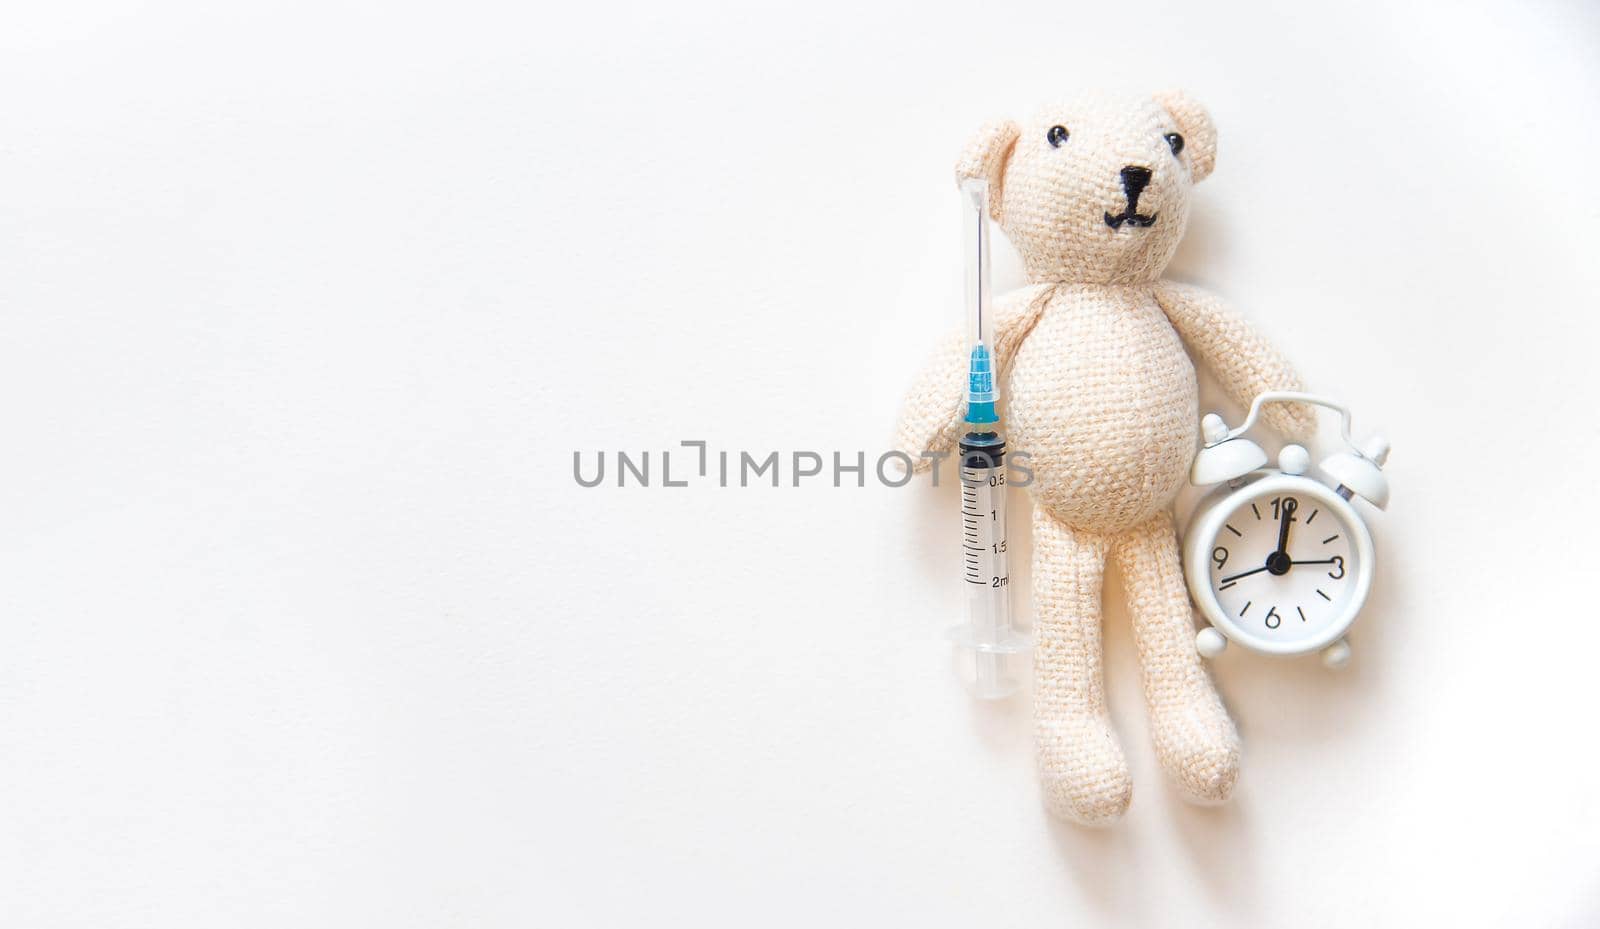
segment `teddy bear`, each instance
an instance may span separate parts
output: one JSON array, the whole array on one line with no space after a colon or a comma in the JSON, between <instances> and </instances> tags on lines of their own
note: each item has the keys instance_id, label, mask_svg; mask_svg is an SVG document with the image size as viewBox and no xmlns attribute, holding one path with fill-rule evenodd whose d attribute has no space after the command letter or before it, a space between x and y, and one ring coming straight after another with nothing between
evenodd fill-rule
<instances>
[{"instance_id":1,"label":"teddy bear","mask_svg":"<svg viewBox=\"0 0 1600 929\"><path fill-rule=\"evenodd\" d=\"M1087 825L1112 824L1124 814L1131 800L1131 777L1106 707L1101 656L1102 578L1108 558L1122 571L1158 762L1186 799L1207 805L1226 801L1240 773L1238 733L1196 651L1192 609L1183 580L1171 507L1197 448L1197 381L1190 353L1210 368L1226 392L1241 405L1265 390L1300 389L1300 381L1283 357L1217 298L1197 288L1161 279L1185 231L1193 187L1213 171L1218 137L1209 113L1181 91L1147 96L1084 94L1040 109L1023 121L1001 120L981 127L957 162L957 180L986 179L991 216L1020 254L1029 284L996 300L994 348L1011 449L1030 456L1032 506L1034 638L1034 725L1038 769L1046 807L1056 816ZM955 444L962 425L967 346L959 336L946 343L919 376L905 403L895 445L924 469ZM1302 441L1315 426L1310 408L1292 404L1266 408L1269 426Z\"/></svg>"}]
</instances>

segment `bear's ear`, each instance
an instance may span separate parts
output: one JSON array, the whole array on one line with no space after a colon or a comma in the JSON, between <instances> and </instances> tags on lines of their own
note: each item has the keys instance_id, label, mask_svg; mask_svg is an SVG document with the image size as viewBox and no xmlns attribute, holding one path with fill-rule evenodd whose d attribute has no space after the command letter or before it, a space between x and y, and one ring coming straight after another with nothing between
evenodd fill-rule
<instances>
[{"instance_id":1,"label":"bear's ear","mask_svg":"<svg viewBox=\"0 0 1600 929\"><path fill-rule=\"evenodd\" d=\"M1016 122L1009 120L990 122L981 127L966 147L956 165L956 183L975 178L984 178L988 183L988 199L990 216L998 223L1001 219L1001 195L1006 165L1020 133L1020 128Z\"/></svg>"},{"instance_id":2,"label":"bear's ear","mask_svg":"<svg viewBox=\"0 0 1600 929\"><path fill-rule=\"evenodd\" d=\"M1182 91L1173 90L1156 94L1155 99L1171 115L1184 138L1185 149L1190 155L1193 177L1196 182L1201 181L1211 173L1215 164L1217 137L1215 126L1208 112L1198 103Z\"/></svg>"}]
</instances>

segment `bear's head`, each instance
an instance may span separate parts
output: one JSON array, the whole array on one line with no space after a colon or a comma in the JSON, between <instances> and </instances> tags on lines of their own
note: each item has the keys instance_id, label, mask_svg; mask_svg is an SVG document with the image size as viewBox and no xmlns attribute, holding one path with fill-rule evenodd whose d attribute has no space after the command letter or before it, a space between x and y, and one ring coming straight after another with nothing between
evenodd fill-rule
<instances>
[{"instance_id":1,"label":"bear's head","mask_svg":"<svg viewBox=\"0 0 1600 929\"><path fill-rule=\"evenodd\" d=\"M971 142L957 166L958 180L980 177L989 181L991 215L1021 254L1032 282L1137 283L1157 279L1173 256L1186 226L1192 186L1212 172L1217 134L1207 111L1180 92L1168 92L1149 97L1121 98L1092 94L1043 108L1022 122L1008 120L985 125Z\"/></svg>"}]
</instances>

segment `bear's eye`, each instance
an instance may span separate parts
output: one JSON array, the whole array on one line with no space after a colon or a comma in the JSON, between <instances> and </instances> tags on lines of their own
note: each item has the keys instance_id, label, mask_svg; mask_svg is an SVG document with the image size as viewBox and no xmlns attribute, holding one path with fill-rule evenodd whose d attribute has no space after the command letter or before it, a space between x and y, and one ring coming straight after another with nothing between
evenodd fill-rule
<instances>
[{"instance_id":1,"label":"bear's eye","mask_svg":"<svg viewBox=\"0 0 1600 929\"><path fill-rule=\"evenodd\" d=\"M1165 134L1165 138L1175 156L1179 155L1183 149L1185 143L1183 137L1179 134L1174 132Z\"/></svg>"},{"instance_id":2,"label":"bear's eye","mask_svg":"<svg viewBox=\"0 0 1600 929\"><path fill-rule=\"evenodd\" d=\"M1054 147L1058 147L1068 139L1069 135L1068 130L1063 126L1057 125L1052 127L1048 130L1047 137L1050 144Z\"/></svg>"}]
</instances>

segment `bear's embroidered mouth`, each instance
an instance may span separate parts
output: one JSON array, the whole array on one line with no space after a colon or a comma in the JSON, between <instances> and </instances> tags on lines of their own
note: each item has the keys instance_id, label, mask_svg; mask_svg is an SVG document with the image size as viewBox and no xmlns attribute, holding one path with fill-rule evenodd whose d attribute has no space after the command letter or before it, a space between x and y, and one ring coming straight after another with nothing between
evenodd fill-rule
<instances>
[{"instance_id":1,"label":"bear's embroidered mouth","mask_svg":"<svg viewBox=\"0 0 1600 929\"><path fill-rule=\"evenodd\" d=\"M1105 222L1114 230L1118 229L1125 224L1132 227L1144 228L1151 227L1159 214L1146 215L1130 211L1126 211L1115 216L1109 212L1104 213Z\"/></svg>"}]
</instances>

